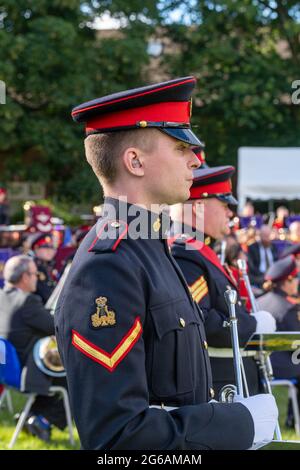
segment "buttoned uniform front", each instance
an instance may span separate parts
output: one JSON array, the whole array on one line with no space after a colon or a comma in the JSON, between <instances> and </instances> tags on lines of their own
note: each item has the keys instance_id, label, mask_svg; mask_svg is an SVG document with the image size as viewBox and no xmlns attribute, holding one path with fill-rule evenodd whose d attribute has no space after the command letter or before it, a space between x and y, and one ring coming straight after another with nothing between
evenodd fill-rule
<instances>
[{"instance_id":1,"label":"buttoned uniform front","mask_svg":"<svg viewBox=\"0 0 300 470\"><path fill-rule=\"evenodd\" d=\"M210 368L202 315L193 301L183 275L170 254L164 234L165 218L134 206L121 203L122 217L118 208L120 201L109 198L105 201L103 216L84 239L76 255L58 303L55 315L56 332L60 351L67 374L71 404L83 449L244 449L251 446L254 433L253 421L247 409L239 404L207 403L212 397ZM140 225L139 213L150 223L145 238L135 237L130 228ZM111 322L105 326L97 317L97 306L101 305L102 311L110 312ZM116 217L112 220L109 216L108 205L116 208ZM236 433L223 433L230 421ZM163 407L177 407L169 412Z\"/></svg>"},{"instance_id":2,"label":"buttoned uniform front","mask_svg":"<svg viewBox=\"0 0 300 470\"><path fill-rule=\"evenodd\" d=\"M222 386L231 383L235 384L233 360L229 353L224 348L232 348L230 329L224 326L224 322L228 321L229 313L224 294L227 289L238 289L237 283L229 268L222 266L216 254L211 247L213 240L209 237L194 231L190 227L190 233L195 235L186 234L173 238L172 253L184 275L194 299L202 310L205 318L205 329L209 347L214 391L218 394ZM246 309L240 296L238 295L236 310L240 347L244 346L256 329L256 319L250 316ZM259 392L259 381L258 368L253 357L244 357L243 360L247 377L249 391L251 395Z\"/></svg>"},{"instance_id":3,"label":"buttoned uniform front","mask_svg":"<svg viewBox=\"0 0 300 470\"><path fill-rule=\"evenodd\" d=\"M53 262L46 262L42 260L37 257L33 257L34 261L36 264L38 271L38 277L37 286L35 294L40 296L42 300L43 304L46 304L53 291L55 287L55 283L52 277L53 266Z\"/></svg>"},{"instance_id":4,"label":"buttoned uniform front","mask_svg":"<svg viewBox=\"0 0 300 470\"><path fill-rule=\"evenodd\" d=\"M275 317L278 332L279 331L300 331L300 299L297 297L288 296L285 292L278 288L274 288L273 290L258 298L258 302L259 308L263 308L267 307L269 312ZM291 355L294 353L286 351L279 352L275 352L270 355L273 368L274 376L278 378L289 378L300 377L300 364L293 363Z\"/></svg>"}]
</instances>

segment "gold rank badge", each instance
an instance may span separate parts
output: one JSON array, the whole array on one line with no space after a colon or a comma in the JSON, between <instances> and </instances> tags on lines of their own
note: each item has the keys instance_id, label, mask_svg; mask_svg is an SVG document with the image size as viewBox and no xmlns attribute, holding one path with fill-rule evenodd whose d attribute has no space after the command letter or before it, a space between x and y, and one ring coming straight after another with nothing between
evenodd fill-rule
<instances>
[{"instance_id":1,"label":"gold rank badge","mask_svg":"<svg viewBox=\"0 0 300 470\"><path fill-rule=\"evenodd\" d=\"M107 304L108 300L106 297L99 297L95 299L95 302L97 307L95 313L91 315L92 326L95 328L108 327L116 325L116 322L115 313L113 310L109 310L109 308Z\"/></svg>"}]
</instances>

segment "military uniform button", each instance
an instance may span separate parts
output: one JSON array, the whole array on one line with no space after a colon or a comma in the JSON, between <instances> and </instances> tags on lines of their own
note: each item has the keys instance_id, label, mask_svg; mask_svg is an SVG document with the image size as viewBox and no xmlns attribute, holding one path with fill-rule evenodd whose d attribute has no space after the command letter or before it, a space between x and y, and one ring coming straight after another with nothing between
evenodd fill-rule
<instances>
[{"instance_id":1,"label":"military uniform button","mask_svg":"<svg viewBox=\"0 0 300 470\"><path fill-rule=\"evenodd\" d=\"M214 390L212 389L214 388L210 388L209 391L210 398L214 398L215 394Z\"/></svg>"},{"instance_id":2,"label":"military uniform button","mask_svg":"<svg viewBox=\"0 0 300 470\"><path fill-rule=\"evenodd\" d=\"M111 226L115 228L119 228L120 227L120 223L116 221L115 221L111 223Z\"/></svg>"},{"instance_id":3,"label":"military uniform button","mask_svg":"<svg viewBox=\"0 0 300 470\"><path fill-rule=\"evenodd\" d=\"M182 318L180 318L179 322L182 327L184 328L186 324L185 320Z\"/></svg>"},{"instance_id":4,"label":"military uniform button","mask_svg":"<svg viewBox=\"0 0 300 470\"><path fill-rule=\"evenodd\" d=\"M240 301L237 302L239 306L242 306L242 302Z\"/></svg>"},{"instance_id":5,"label":"military uniform button","mask_svg":"<svg viewBox=\"0 0 300 470\"><path fill-rule=\"evenodd\" d=\"M203 343L203 345L205 350L209 349L208 348L208 344L205 340Z\"/></svg>"}]
</instances>

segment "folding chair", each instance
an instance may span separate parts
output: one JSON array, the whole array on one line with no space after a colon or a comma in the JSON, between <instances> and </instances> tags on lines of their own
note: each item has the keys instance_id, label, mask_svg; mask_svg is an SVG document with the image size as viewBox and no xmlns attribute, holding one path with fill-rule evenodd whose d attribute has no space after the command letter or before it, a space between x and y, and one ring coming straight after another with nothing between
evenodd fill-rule
<instances>
[{"instance_id":1,"label":"folding chair","mask_svg":"<svg viewBox=\"0 0 300 470\"><path fill-rule=\"evenodd\" d=\"M288 396L291 400L292 408L293 412L294 420L295 431L297 435L300 435L300 418L299 414L298 395L298 391L296 386L297 382L297 379L273 379L270 383L272 388L273 387L280 386L287 387L288 389Z\"/></svg>"},{"instance_id":2,"label":"folding chair","mask_svg":"<svg viewBox=\"0 0 300 470\"><path fill-rule=\"evenodd\" d=\"M0 348L5 350L5 360L0 362L0 383L6 386L4 388L12 389L19 392L28 397L24 407L21 413L14 432L8 447L11 448L15 445L17 439L25 423L30 411L32 405L36 397L36 393L29 393L21 391L21 378L22 370L17 353L13 345L7 340L0 337ZM74 445L73 429L72 424L72 420L68 395L67 390L61 386L51 386L49 389L49 396L57 393L62 396L66 417L69 434L69 438L71 445ZM0 400L0 408L3 401L3 397Z\"/></svg>"}]
</instances>

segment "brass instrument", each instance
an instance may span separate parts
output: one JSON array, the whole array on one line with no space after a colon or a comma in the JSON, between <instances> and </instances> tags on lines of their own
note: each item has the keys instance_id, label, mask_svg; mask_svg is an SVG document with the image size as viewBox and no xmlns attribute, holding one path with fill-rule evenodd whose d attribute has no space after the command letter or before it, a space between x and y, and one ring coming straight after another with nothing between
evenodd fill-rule
<instances>
[{"instance_id":1,"label":"brass instrument","mask_svg":"<svg viewBox=\"0 0 300 470\"><path fill-rule=\"evenodd\" d=\"M55 336L48 336L37 341L34 347L33 351L33 355L35 362L37 366L41 371L47 375L54 377L62 377L66 375L58 350L57 346L57 342Z\"/></svg>"},{"instance_id":2,"label":"brass instrument","mask_svg":"<svg viewBox=\"0 0 300 470\"><path fill-rule=\"evenodd\" d=\"M226 322L224 326L229 326L231 331L231 337L233 353L234 369L236 385L229 384L223 387L220 392L220 402L233 402L236 395L243 397L243 388L241 366L241 357L239 348L239 344L237 324L237 319L235 310L235 306L237 299L237 292L229 288L224 294L225 300L229 308L230 313L229 322Z\"/></svg>"}]
</instances>

